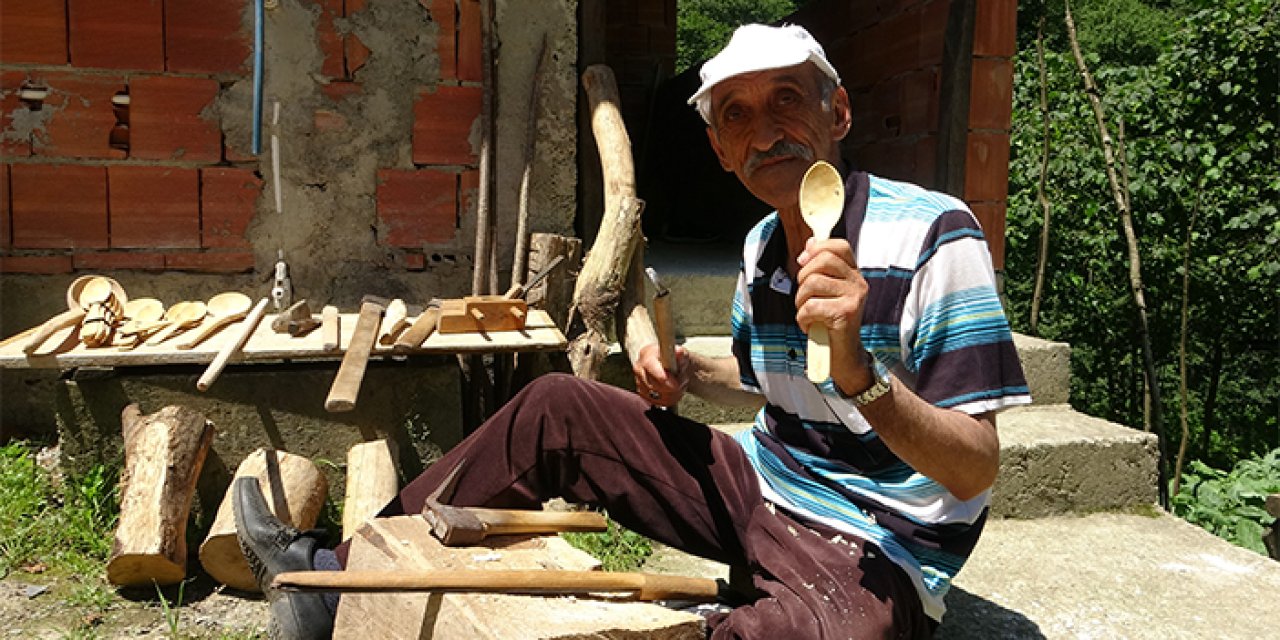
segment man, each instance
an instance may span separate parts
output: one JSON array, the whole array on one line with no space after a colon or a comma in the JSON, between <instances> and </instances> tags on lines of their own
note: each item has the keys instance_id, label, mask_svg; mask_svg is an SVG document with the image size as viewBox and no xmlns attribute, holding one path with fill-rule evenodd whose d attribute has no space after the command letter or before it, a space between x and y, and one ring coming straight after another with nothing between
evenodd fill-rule
<instances>
[{"instance_id":1,"label":"man","mask_svg":"<svg viewBox=\"0 0 1280 640\"><path fill-rule=\"evenodd\" d=\"M603 506L620 524L659 541L749 571L755 591L749 604L709 617L712 638L930 637L943 613L943 595L980 533L999 460L994 411L1030 400L995 289L989 255L976 222L959 200L847 169L839 156L839 143L851 126L850 100L819 44L802 28L751 25L740 28L725 49L702 68L703 85L691 99L708 124L708 138L724 168L734 173L755 196L777 208L747 235L733 310L734 357L716 360L679 349L677 372L663 370L654 344L643 348L634 365L638 394L557 374L537 380L401 493L383 515L419 512L426 496L462 461L454 504L533 508L552 496ZM235 488L242 544L266 580L277 571L336 564L323 553L312 559L308 538L273 522L252 480ZM818 159L835 164L847 178L845 209L829 241L814 242L799 213L798 192L805 171ZM763 405L753 429L734 438L654 407L674 405L686 390L722 402ZM831 378L816 384L805 377L806 328L825 324L831 343ZM276 619L308 620L318 597L271 595ZM287 622L300 635L315 630L300 622Z\"/></svg>"}]
</instances>

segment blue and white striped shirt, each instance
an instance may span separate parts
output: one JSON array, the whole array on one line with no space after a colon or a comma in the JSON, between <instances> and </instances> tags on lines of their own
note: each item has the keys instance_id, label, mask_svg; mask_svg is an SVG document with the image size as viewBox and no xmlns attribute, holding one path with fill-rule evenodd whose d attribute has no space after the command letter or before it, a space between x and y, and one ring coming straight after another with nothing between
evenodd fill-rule
<instances>
[{"instance_id":1,"label":"blue and white striped shirt","mask_svg":"<svg viewBox=\"0 0 1280 640\"><path fill-rule=\"evenodd\" d=\"M850 400L829 380L816 386L805 377L806 336L795 322L794 286L787 272L787 243L776 213L766 216L747 236L732 315L734 348L743 388L763 394L768 399L753 428L737 437L759 475L764 498L804 520L816 521L875 544L912 578L928 616L940 620L945 610L943 599L955 574L970 554L985 521L990 492L962 502L935 481L914 471L887 448ZM1031 401L995 286L990 256L976 219L959 200L912 185L857 173L848 178L846 208L831 237L848 238L869 288L861 331L863 345L926 402L974 415Z\"/></svg>"}]
</instances>

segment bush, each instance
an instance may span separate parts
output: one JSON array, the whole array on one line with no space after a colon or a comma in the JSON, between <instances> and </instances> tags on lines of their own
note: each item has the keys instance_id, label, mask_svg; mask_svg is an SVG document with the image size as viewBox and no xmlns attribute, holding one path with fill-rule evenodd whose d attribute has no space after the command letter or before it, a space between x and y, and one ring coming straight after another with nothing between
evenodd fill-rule
<instances>
[{"instance_id":1,"label":"bush","mask_svg":"<svg viewBox=\"0 0 1280 640\"><path fill-rule=\"evenodd\" d=\"M1280 449L1275 449L1264 456L1241 460L1229 473L1214 469L1198 461L1190 462L1190 471L1184 474L1181 490L1172 500L1172 506L1175 514L1233 543L1265 555L1267 551L1263 541L1263 534L1266 527L1274 525L1276 519L1265 511L1264 504L1268 495L1280 493Z\"/></svg>"}]
</instances>

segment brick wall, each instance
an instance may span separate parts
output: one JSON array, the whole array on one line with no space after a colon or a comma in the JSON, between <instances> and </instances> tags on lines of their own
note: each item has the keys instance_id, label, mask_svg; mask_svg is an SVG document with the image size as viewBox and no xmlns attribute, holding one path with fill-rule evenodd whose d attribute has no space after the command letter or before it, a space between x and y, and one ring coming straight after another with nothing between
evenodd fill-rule
<instances>
[{"instance_id":1,"label":"brick wall","mask_svg":"<svg viewBox=\"0 0 1280 640\"><path fill-rule=\"evenodd\" d=\"M657 83L673 76L675 67L677 12L677 0L611 0L607 3L606 56L607 63L614 71L621 102L621 110L635 146L644 139L646 120Z\"/></svg>"},{"instance_id":2,"label":"brick wall","mask_svg":"<svg viewBox=\"0 0 1280 640\"><path fill-rule=\"evenodd\" d=\"M249 113L248 94L230 92L252 75L252 0L65 0L4 0L0 10L0 273L53 274L92 269L177 270L216 273L248 272L256 266L251 224L259 211L273 208L258 157L228 139L223 112ZM419 0L423 11L436 26L440 81L413 89L412 168L387 166L378 170L374 186L377 244L396 250L404 267L420 270L429 246L452 243L476 188L476 151L471 142L480 112L481 50L479 0ZM368 0L316 0L315 40L322 57L317 84L328 101L314 110L314 130L330 131L359 128L331 106L362 92L360 72L374 54L354 32L352 17L367 9ZM220 102L236 101L233 109L216 108Z\"/></svg>"}]
</instances>

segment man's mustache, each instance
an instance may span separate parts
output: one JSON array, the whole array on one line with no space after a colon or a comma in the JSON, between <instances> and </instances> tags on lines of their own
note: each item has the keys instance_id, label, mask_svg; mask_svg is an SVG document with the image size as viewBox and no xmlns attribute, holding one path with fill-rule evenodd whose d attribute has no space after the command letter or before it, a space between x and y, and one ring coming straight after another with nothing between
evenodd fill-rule
<instances>
[{"instance_id":1,"label":"man's mustache","mask_svg":"<svg viewBox=\"0 0 1280 640\"><path fill-rule=\"evenodd\" d=\"M809 147L799 143L784 141L779 141L769 149L751 154L744 166L744 173L750 175L762 162L776 157L793 156L812 163L816 157Z\"/></svg>"}]
</instances>

